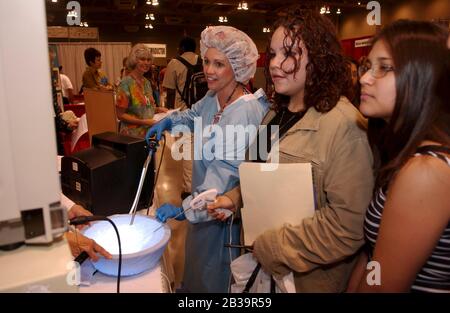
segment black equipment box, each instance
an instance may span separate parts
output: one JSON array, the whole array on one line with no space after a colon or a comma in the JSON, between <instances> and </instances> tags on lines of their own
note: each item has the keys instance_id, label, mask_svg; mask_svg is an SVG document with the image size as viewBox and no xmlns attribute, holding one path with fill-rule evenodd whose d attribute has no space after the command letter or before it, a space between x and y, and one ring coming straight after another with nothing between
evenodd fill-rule
<instances>
[{"instance_id":1,"label":"black equipment box","mask_svg":"<svg viewBox=\"0 0 450 313\"><path fill-rule=\"evenodd\" d=\"M62 158L61 165L61 180L62 192L74 202L83 206L94 214L107 216L115 214L129 213L136 194L144 163L148 155L148 147L144 139L108 132L92 136L92 147ZM154 184L154 157L148 167L137 210L149 207L153 199L152 191Z\"/></svg>"}]
</instances>

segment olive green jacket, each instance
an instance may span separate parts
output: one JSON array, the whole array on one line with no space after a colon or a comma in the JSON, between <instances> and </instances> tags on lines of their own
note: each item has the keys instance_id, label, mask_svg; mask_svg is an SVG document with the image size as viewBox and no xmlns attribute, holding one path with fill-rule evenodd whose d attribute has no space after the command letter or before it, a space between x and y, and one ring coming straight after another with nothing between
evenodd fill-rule
<instances>
[{"instance_id":1,"label":"olive green jacket","mask_svg":"<svg viewBox=\"0 0 450 313\"><path fill-rule=\"evenodd\" d=\"M345 289L354 264L356 253L364 243L363 230L363 223L366 209L371 199L374 181L372 168L373 160L366 134L367 123L360 113L345 97L341 97L336 106L327 113L320 113L311 106L305 114L279 141L279 163L294 163L311 162L313 170L313 180L316 208L314 217L306 218L298 225L286 224L280 228L267 231L254 241L254 253L264 268L278 278L293 271L297 292L341 292ZM226 194L239 209L243 206L239 186ZM268 124L277 113L269 111L261 123Z\"/></svg>"}]
</instances>

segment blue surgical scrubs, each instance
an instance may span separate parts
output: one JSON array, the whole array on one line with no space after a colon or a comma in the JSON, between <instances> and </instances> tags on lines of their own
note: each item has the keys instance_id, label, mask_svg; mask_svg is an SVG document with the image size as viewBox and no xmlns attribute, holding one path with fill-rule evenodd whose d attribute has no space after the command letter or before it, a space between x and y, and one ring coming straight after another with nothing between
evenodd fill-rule
<instances>
[{"instance_id":1,"label":"blue surgical scrubs","mask_svg":"<svg viewBox=\"0 0 450 313\"><path fill-rule=\"evenodd\" d=\"M245 152L251 140L256 137L257 129L268 109L268 102L262 97L258 99L252 94L244 95L225 107L219 120L216 115L220 109L216 95L210 90L206 96L195 104L188 110L170 115L175 132L180 125L187 126L194 135L194 153L192 185L192 192L200 193L213 188L217 190L220 195L239 185L239 178L238 167L245 159ZM230 218L223 222L213 219L205 211L186 211L186 217L190 221L187 232L185 257L184 288L190 292L204 292L223 293L228 292L231 274L230 267L231 260L239 255L239 249L223 247L227 243L240 244L240 236L241 226L240 221L234 221Z\"/></svg>"}]
</instances>

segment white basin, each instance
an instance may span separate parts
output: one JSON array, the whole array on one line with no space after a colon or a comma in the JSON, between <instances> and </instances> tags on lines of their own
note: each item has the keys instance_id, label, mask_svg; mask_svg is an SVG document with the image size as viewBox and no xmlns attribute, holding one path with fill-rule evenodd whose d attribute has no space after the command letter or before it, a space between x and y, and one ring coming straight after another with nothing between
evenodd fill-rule
<instances>
[{"instance_id":1,"label":"white basin","mask_svg":"<svg viewBox=\"0 0 450 313\"><path fill-rule=\"evenodd\" d=\"M170 238L171 232L169 227L152 217L141 215L136 215L133 225L130 226L131 215L127 214L117 214L109 217L115 224L118 229L121 241L122 253L122 261L121 276L126 276L135 275L153 268L157 265L164 250ZM95 268L106 275L117 276L118 271L119 251L116 233L112 225L106 221L94 222L81 232L86 236L94 240L114 256L112 259L106 259L102 257L96 262L92 262ZM155 231L159 226L160 228Z\"/></svg>"}]
</instances>

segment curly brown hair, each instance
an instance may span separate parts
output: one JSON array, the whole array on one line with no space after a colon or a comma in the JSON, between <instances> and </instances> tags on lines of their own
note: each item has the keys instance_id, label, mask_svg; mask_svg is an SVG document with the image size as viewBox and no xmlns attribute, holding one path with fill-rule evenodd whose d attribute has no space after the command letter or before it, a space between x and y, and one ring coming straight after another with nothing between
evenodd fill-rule
<instances>
[{"instance_id":1,"label":"curly brown hair","mask_svg":"<svg viewBox=\"0 0 450 313\"><path fill-rule=\"evenodd\" d=\"M275 30L282 26L285 30L285 38L283 43L287 56L284 62L290 57L295 43L301 54L300 40L304 43L308 52L308 56L309 60L306 66L306 75L304 101L306 108L314 106L317 111L322 112L328 112L336 105L341 95L352 97L352 91L351 75L345 58L342 53L342 49L338 39L335 27L329 19L312 10L297 7L295 8L290 8L282 18L275 22L273 29ZM278 111L289 104L290 97L276 93L274 87L269 71L270 57L267 57L265 67L265 74L268 85L268 94L273 96L272 100L275 111ZM301 60L294 62L295 66L292 72L295 75L299 68ZM267 49L267 56L270 56L270 43Z\"/></svg>"}]
</instances>

